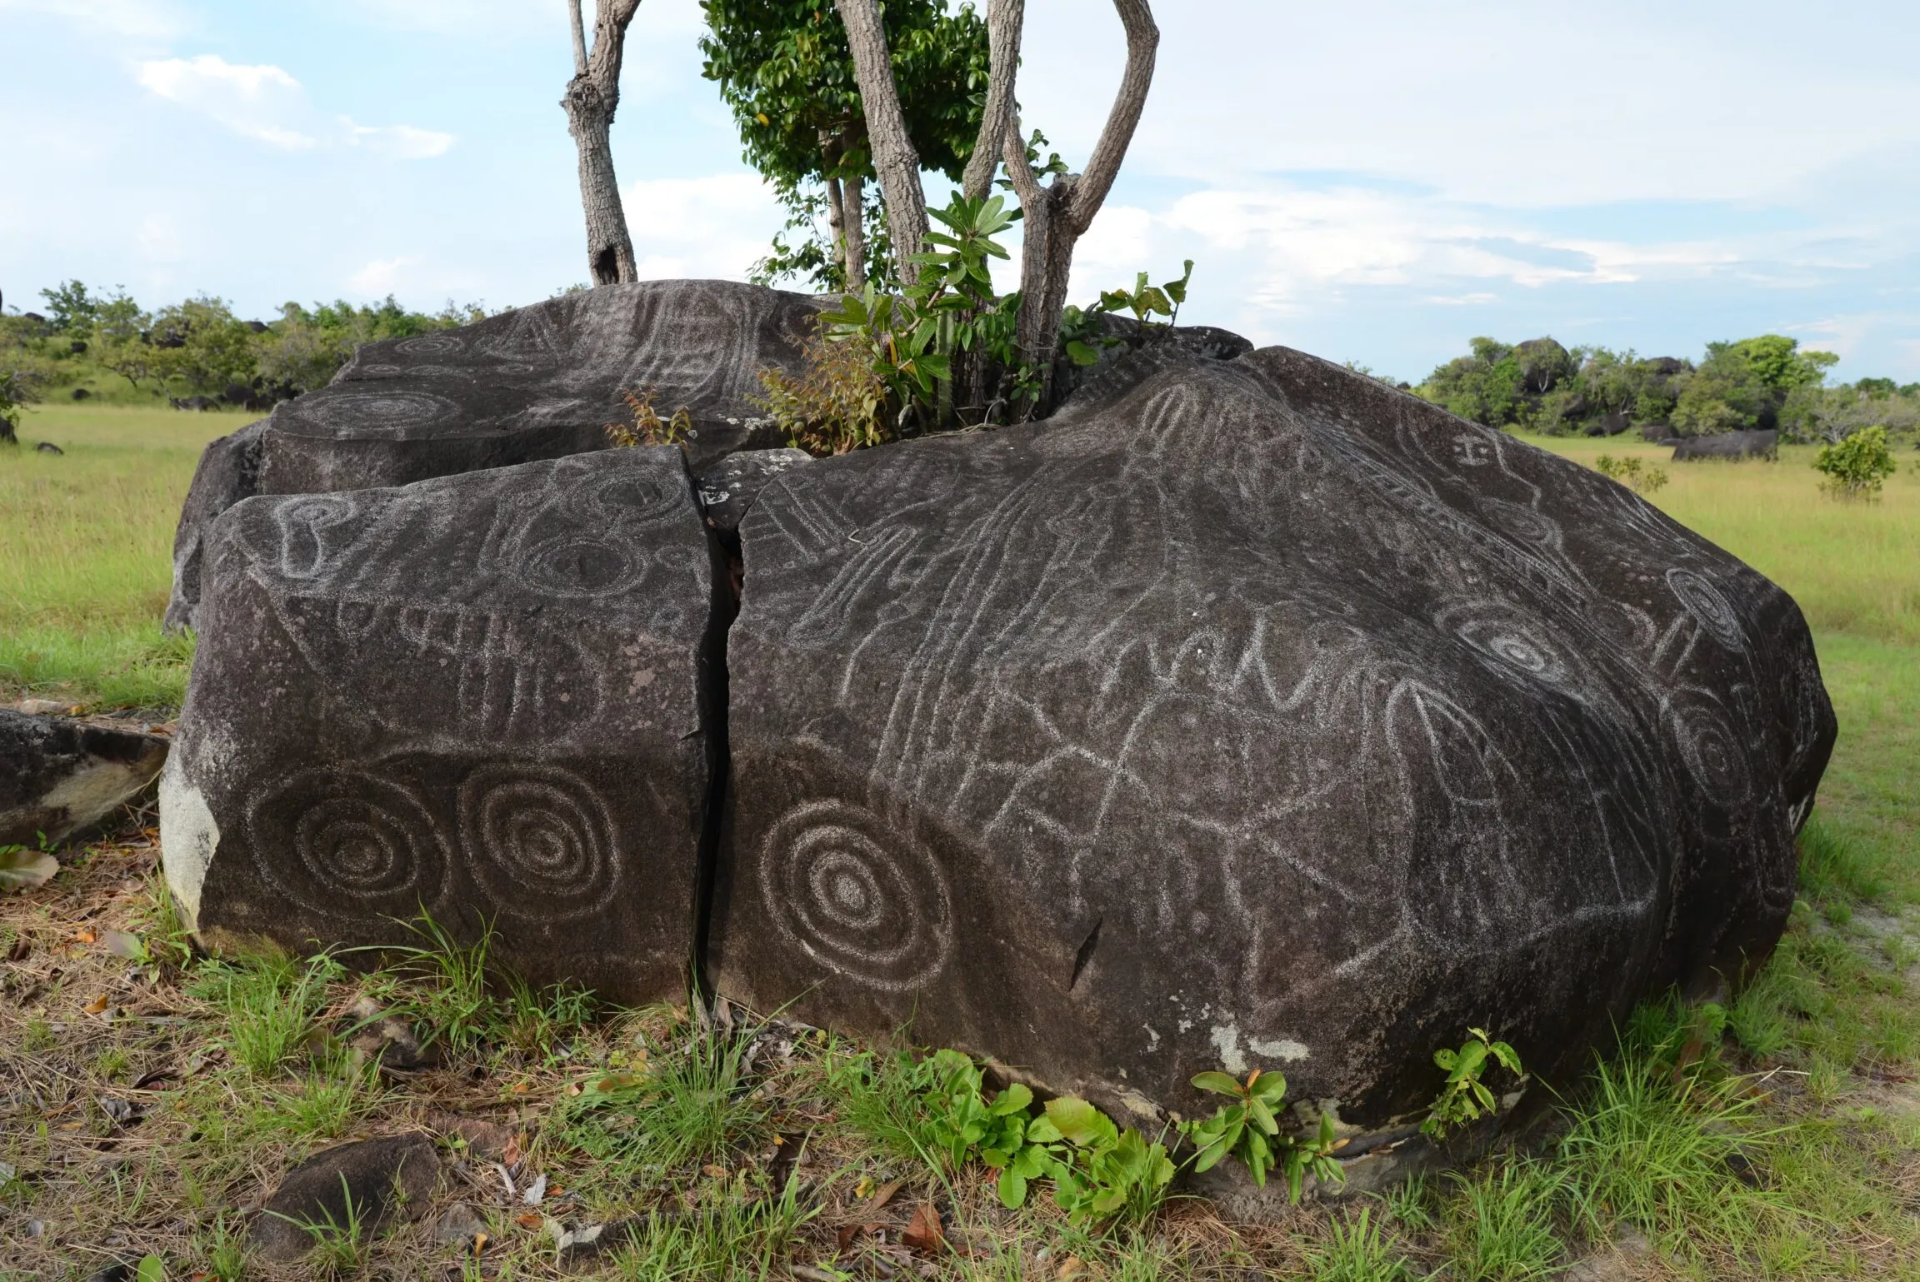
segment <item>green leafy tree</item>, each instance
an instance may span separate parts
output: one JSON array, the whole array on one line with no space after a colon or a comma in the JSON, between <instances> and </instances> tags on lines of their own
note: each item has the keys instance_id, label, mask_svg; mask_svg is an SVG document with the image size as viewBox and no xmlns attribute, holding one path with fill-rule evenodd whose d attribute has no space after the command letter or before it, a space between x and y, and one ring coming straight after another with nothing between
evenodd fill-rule
<instances>
[{"instance_id":1,"label":"green leafy tree","mask_svg":"<svg viewBox=\"0 0 1920 1282\"><path fill-rule=\"evenodd\" d=\"M1682 381L1672 420L1675 428L1685 435L1710 435L1734 430L1787 428L1791 431L1803 415L1804 391L1819 388L1838 357L1832 353L1800 350L1797 340L1779 335L1765 335L1733 342L1710 342L1704 362Z\"/></svg>"},{"instance_id":2,"label":"green leafy tree","mask_svg":"<svg viewBox=\"0 0 1920 1282\"><path fill-rule=\"evenodd\" d=\"M273 385L292 391L310 391L326 385L351 358L358 344L384 339L409 337L485 319L485 309L478 304L458 305L451 302L437 315L406 310L390 295L377 304L357 306L342 300L308 309L293 301L283 304L280 316L257 341L259 372Z\"/></svg>"},{"instance_id":3,"label":"green leafy tree","mask_svg":"<svg viewBox=\"0 0 1920 1282\"><path fill-rule=\"evenodd\" d=\"M806 233L798 245L779 239L758 272L769 279L805 274L827 288L857 288L865 282L883 283L889 276L880 254L869 254L878 205L868 185L875 176L866 120L845 28L830 0L702 0L709 29L700 41L706 78L716 81L739 129L747 161L770 180L793 216L788 230ZM958 181L977 135L988 74L987 29L969 4L950 12L940 0L890 0L884 13L890 58L906 125L922 165ZM827 215L832 241L823 243L815 230L819 212Z\"/></svg>"},{"instance_id":4,"label":"green leafy tree","mask_svg":"<svg viewBox=\"0 0 1920 1282\"><path fill-rule=\"evenodd\" d=\"M39 292L47 307L49 327L55 331L75 337L85 337L98 311L101 301L91 295L87 286L79 279L73 279Z\"/></svg>"},{"instance_id":5,"label":"green leafy tree","mask_svg":"<svg viewBox=\"0 0 1920 1282\"><path fill-rule=\"evenodd\" d=\"M160 350L158 364L161 375L168 383L180 383L196 393L217 394L232 384L250 385L258 368L252 328L235 317L224 300L202 295L162 309L154 318L150 341Z\"/></svg>"}]
</instances>

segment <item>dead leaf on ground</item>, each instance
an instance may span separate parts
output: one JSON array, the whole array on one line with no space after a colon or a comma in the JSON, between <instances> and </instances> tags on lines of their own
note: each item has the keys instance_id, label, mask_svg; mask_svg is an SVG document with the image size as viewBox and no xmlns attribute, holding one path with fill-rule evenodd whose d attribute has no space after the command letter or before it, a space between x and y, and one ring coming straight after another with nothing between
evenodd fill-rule
<instances>
[{"instance_id":1,"label":"dead leaf on ground","mask_svg":"<svg viewBox=\"0 0 1920 1282\"><path fill-rule=\"evenodd\" d=\"M135 935L122 931L109 929L99 933L98 943L109 952L127 959L139 961L145 960L148 954L143 942Z\"/></svg>"},{"instance_id":2,"label":"dead leaf on ground","mask_svg":"<svg viewBox=\"0 0 1920 1282\"><path fill-rule=\"evenodd\" d=\"M944 1234L939 1215L932 1202L922 1202L916 1210L911 1223L901 1237L901 1243L914 1251L929 1255L937 1254L944 1245Z\"/></svg>"},{"instance_id":3,"label":"dead leaf on ground","mask_svg":"<svg viewBox=\"0 0 1920 1282\"><path fill-rule=\"evenodd\" d=\"M862 1209L869 1214L879 1211L888 1204L904 1185L904 1181L895 1180L885 1184L874 1190Z\"/></svg>"},{"instance_id":4,"label":"dead leaf on ground","mask_svg":"<svg viewBox=\"0 0 1920 1282\"><path fill-rule=\"evenodd\" d=\"M83 1008L84 1012L88 1014L100 1014L108 1009L109 997L106 993L102 993L90 1000Z\"/></svg>"},{"instance_id":5,"label":"dead leaf on ground","mask_svg":"<svg viewBox=\"0 0 1920 1282\"><path fill-rule=\"evenodd\" d=\"M60 871L60 864L50 855L20 847L0 850L0 892L14 892L37 888L53 878Z\"/></svg>"}]
</instances>

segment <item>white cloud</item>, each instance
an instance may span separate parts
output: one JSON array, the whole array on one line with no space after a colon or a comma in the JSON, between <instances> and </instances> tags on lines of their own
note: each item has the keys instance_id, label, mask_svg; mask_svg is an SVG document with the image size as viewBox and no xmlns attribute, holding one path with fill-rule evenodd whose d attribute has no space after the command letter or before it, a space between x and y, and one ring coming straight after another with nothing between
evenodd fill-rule
<instances>
[{"instance_id":1,"label":"white cloud","mask_svg":"<svg viewBox=\"0 0 1920 1282\"><path fill-rule=\"evenodd\" d=\"M234 64L214 54L140 61L136 69L136 81L154 94L194 111L239 134L287 150L309 150L320 147L365 147L376 154L402 160L432 158L444 154L456 140L451 134L406 125L362 126L346 115L329 120L316 112L303 85L285 70L273 64Z\"/></svg>"},{"instance_id":2,"label":"white cloud","mask_svg":"<svg viewBox=\"0 0 1920 1282\"><path fill-rule=\"evenodd\" d=\"M217 55L205 54L189 59L174 58L145 61L139 64L135 78L144 89L196 111L237 133L289 150L317 147L319 139L290 125L310 112L305 93L297 80L276 65L233 65Z\"/></svg>"},{"instance_id":3,"label":"white cloud","mask_svg":"<svg viewBox=\"0 0 1920 1282\"><path fill-rule=\"evenodd\" d=\"M771 236L785 223L784 215L769 186L754 173L733 173L694 178L641 180L628 185L623 192L623 203L641 279L690 278L744 279L752 264L767 254Z\"/></svg>"},{"instance_id":4,"label":"white cloud","mask_svg":"<svg viewBox=\"0 0 1920 1282\"><path fill-rule=\"evenodd\" d=\"M397 159L420 159L437 157L445 153L456 141L452 134L404 125L377 127L359 126L343 116L353 142L381 154Z\"/></svg>"},{"instance_id":5,"label":"white cloud","mask_svg":"<svg viewBox=\"0 0 1920 1282\"><path fill-rule=\"evenodd\" d=\"M165 40L183 33L189 24L175 5L164 0L0 0L0 11L41 13L65 19L90 30L132 40Z\"/></svg>"},{"instance_id":6,"label":"white cloud","mask_svg":"<svg viewBox=\"0 0 1920 1282\"><path fill-rule=\"evenodd\" d=\"M367 296L382 296L395 292L402 273L405 269L419 265L423 260L418 256L401 256L393 258L373 260L349 277L349 287L356 294Z\"/></svg>"}]
</instances>

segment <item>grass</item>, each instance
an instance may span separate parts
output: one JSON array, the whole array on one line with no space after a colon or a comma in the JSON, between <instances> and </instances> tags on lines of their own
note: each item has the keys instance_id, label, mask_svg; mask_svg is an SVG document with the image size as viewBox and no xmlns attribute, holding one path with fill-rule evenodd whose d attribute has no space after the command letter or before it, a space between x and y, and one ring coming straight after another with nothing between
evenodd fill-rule
<instances>
[{"instance_id":1,"label":"grass","mask_svg":"<svg viewBox=\"0 0 1920 1282\"><path fill-rule=\"evenodd\" d=\"M954 1162L928 1062L764 1020L707 1020L686 1008L609 1011L575 988L532 989L493 965L486 938L458 940L423 919L414 947L335 958L196 958L158 881L149 815L64 860L61 875L37 891L1 899L0 1116L0 1279L82 1278L128 1254L159 1253L173 1278L371 1277L729 1279L933 1277L975 1282L1297 1278L1342 1282L1539 1278L1645 1238L1620 1275L1692 1279L1920 1278L1920 733L1920 481L1907 466L1878 505L1844 505L1819 495L1811 468L1791 449L1781 464L1673 466L1658 504L1785 584L1810 617L1842 735L1803 844L1800 901L1772 962L1726 1011L1650 1002L1543 1126L1472 1166L1337 1208L1303 1208L1276 1225L1227 1224L1209 1204L1175 1196L1142 1231L1070 1225L1044 1193L1007 1213L978 1162ZM59 440L66 456L0 455L0 684L91 705L163 706L178 699L188 649L157 640L174 515L201 444L245 419L66 406L30 414L24 437ZM288 1167L339 1141L412 1129L440 1135L448 1152L441 1186L419 1220L374 1238L334 1231L289 1272L248 1257L246 1220ZM419 1071L391 1072L355 1044L367 1003L412 1026L437 1057ZM624 1224L622 1249L561 1266L549 1222ZM479 1209L490 1227L479 1258L435 1239L432 1223L455 1200ZM923 1208L937 1209L944 1244L916 1254L902 1239ZM1665 453L1615 442L1547 441L1546 447L1589 462L1601 452ZM489 1123L508 1146L482 1153L448 1119ZM145 956L117 956L97 942L108 929L138 934ZM537 1209L520 1196L538 1174L549 1182ZM137 1117L116 1122L104 1099L131 1101ZM513 1166L517 1192L509 1197L493 1163Z\"/></svg>"},{"instance_id":2,"label":"grass","mask_svg":"<svg viewBox=\"0 0 1920 1282\"><path fill-rule=\"evenodd\" d=\"M184 413L163 409L52 406L28 408L21 425L22 449L0 449L0 688L95 707L177 707L183 694L191 644L183 639L163 637L158 625L171 585L171 550L178 514L203 445L257 417L239 413ZM30 448L39 441L55 442L66 453L56 456Z\"/></svg>"}]
</instances>

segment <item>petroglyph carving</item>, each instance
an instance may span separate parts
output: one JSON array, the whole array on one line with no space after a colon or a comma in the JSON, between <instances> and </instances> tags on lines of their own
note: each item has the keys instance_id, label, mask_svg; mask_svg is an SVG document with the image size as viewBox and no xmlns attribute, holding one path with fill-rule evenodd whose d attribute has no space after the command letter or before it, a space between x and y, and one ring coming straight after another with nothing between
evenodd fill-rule
<instances>
[{"instance_id":1,"label":"petroglyph carving","mask_svg":"<svg viewBox=\"0 0 1920 1282\"><path fill-rule=\"evenodd\" d=\"M816 1022L878 1031L913 1018L916 1037L981 1049L1065 1089L1126 1088L1182 1110L1191 1073L1220 1065L1206 1028L1280 1029L1315 1050L1302 1072L1306 1091L1379 1118L1426 1090L1427 1052L1382 1051L1380 1030L1403 1018L1471 1023L1494 1011L1570 1064L1634 993L1763 952L1780 926L1777 867L1813 770L1774 792L1786 726L1809 762L1832 740L1824 703L1769 713L1736 649L1751 611L1778 615L1784 671L1810 650L1791 606L1718 553L1582 470L1299 354L1274 349L1223 364L1154 355L1123 366L1048 424L817 462L767 490L740 524L747 588L729 643L734 767L730 897L715 947L721 984ZM899 903L916 881L932 897L910 920L942 924L947 966L873 964L928 947L875 905ZM1073 977L1069 993L981 978L993 965ZM1112 1050L1106 1033L1146 1019L1156 1036ZM769 932L798 943L804 962L754 944ZM922 852L927 831L941 833L937 866Z\"/></svg>"},{"instance_id":2,"label":"petroglyph carving","mask_svg":"<svg viewBox=\"0 0 1920 1282\"><path fill-rule=\"evenodd\" d=\"M396 781L347 767L305 769L267 787L247 815L249 843L267 880L307 911L337 916L387 915L408 918L441 898L448 860L444 837L417 795Z\"/></svg>"},{"instance_id":3,"label":"petroglyph carving","mask_svg":"<svg viewBox=\"0 0 1920 1282\"><path fill-rule=\"evenodd\" d=\"M925 851L902 839L897 829L869 812L842 802L820 801L801 805L767 833L759 859L759 876L768 911L782 934L822 965L867 987L898 992L910 991L944 968L951 948L952 906L942 871Z\"/></svg>"},{"instance_id":4,"label":"petroglyph carving","mask_svg":"<svg viewBox=\"0 0 1920 1282\"><path fill-rule=\"evenodd\" d=\"M552 765L483 765L467 778L460 789L460 826L463 854L471 873L494 905L507 914L551 923L596 914L619 889L620 869L614 853L619 841L606 803L590 786L570 772Z\"/></svg>"}]
</instances>

